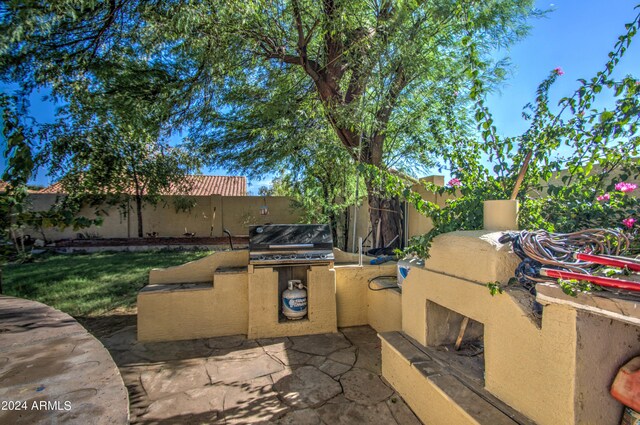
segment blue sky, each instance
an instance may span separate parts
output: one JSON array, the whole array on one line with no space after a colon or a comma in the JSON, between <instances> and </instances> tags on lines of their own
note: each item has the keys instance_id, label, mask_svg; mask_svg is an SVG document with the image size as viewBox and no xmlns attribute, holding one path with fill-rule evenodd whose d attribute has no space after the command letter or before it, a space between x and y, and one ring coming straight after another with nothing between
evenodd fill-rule
<instances>
[{"instance_id":1,"label":"blue sky","mask_svg":"<svg viewBox=\"0 0 640 425\"><path fill-rule=\"evenodd\" d=\"M552 69L560 66L566 73L558 79L551 92L552 98L556 101L562 97L571 95L578 86L577 78L592 78L603 66L618 36L625 31L624 24L630 22L639 10L634 10L637 1L619 0L558 0L551 2L547 0L535 3L539 9L552 9L545 18L531 20L532 28L528 37L511 47L509 51L496 52L498 57L510 56L512 64L511 72L500 90L489 96L487 104L493 114L499 133L506 136L514 136L523 133L529 125L521 117L522 106L534 99L536 88ZM637 36L613 75L620 76L631 74L640 75L640 36ZM39 122L49 121L53 118L54 106L38 101L42 94L36 94L32 99L32 113ZM249 181L249 191L255 194L260 186L269 185L270 177L261 180L255 179ZM45 173L38 173L35 183L45 185L51 183ZM225 170L205 169L206 174L227 174Z\"/></svg>"},{"instance_id":2,"label":"blue sky","mask_svg":"<svg viewBox=\"0 0 640 425\"><path fill-rule=\"evenodd\" d=\"M555 102L565 96L570 96L579 86L577 79L594 77L598 71L602 70L619 35L625 32L624 24L632 21L640 9L634 10L634 6L640 2L624 0L611 0L607 1L595 0L559 0L551 2L547 0L535 2L539 9L552 9L545 18L531 20L532 28L528 37L511 48L510 52L498 52L510 56L513 66L509 77L500 91L489 96L487 105L493 113L498 131L505 136L514 136L523 133L529 125L521 119L522 107L527 103L533 101L538 84L556 67L561 67L565 73L552 88L551 95ZM640 38L636 38L622 60L614 71L614 76L624 76L628 74L640 75Z\"/></svg>"}]
</instances>

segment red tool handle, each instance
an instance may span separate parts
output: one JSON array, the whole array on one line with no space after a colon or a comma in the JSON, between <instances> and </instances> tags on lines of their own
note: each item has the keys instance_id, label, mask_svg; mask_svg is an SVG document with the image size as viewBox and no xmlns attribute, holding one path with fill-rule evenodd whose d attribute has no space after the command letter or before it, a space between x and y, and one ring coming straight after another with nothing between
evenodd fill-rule
<instances>
[{"instance_id":1,"label":"red tool handle","mask_svg":"<svg viewBox=\"0 0 640 425\"><path fill-rule=\"evenodd\" d=\"M636 262L623 259L619 257L617 258L601 256L590 254L582 253L578 253L574 256L579 260L581 260L590 262L614 267L625 268L625 267L632 271L640 271L640 264Z\"/></svg>"},{"instance_id":2,"label":"red tool handle","mask_svg":"<svg viewBox=\"0 0 640 425\"><path fill-rule=\"evenodd\" d=\"M599 276L595 276L586 274L552 269L543 268L540 272L541 275L555 278L584 280L601 286L640 292L640 283L631 281Z\"/></svg>"}]
</instances>

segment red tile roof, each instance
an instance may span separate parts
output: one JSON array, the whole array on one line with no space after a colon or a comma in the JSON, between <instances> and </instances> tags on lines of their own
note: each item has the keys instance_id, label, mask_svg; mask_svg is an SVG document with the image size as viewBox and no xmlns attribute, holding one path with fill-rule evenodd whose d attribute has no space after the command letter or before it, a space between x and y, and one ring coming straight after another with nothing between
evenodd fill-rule
<instances>
[{"instance_id":1,"label":"red tile roof","mask_svg":"<svg viewBox=\"0 0 640 425\"><path fill-rule=\"evenodd\" d=\"M6 193L9 187L9 183L4 181L0 180L0 193ZM27 188L27 192L28 194L37 193L40 191L38 190L29 188L28 186Z\"/></svg>"},{"instance_id":2,"label":"red tile roof","mask_svg":"<svg viewBox=\"0 0 640 425\"><path fill-rule=\"evenodd\" d=\"M207 196L215 195L232 196L247 196L247 184L246 177L242 176L221 176L199 175L190 175L185 178L185 184L186 190L182 187L172 184L170 189L161 194L168 195ZM65 192L60 182L57 182L39 191L38 193L61 194Z\"/></svg>"},{"instance_id":3,"label":"red tile roof","mask_svg":"<svg viewBox=\"0 0 640 425\"><path fill-rule=\"evenodd\" d=\"M186 180L189 190L183 195L198 196L222 195L225 196L247 196L247 181L245 176L220 176L198 175L191 176L187 176ZM180 194L178 190L172 187L169 194Z\"/></svg>"}]
</instances>

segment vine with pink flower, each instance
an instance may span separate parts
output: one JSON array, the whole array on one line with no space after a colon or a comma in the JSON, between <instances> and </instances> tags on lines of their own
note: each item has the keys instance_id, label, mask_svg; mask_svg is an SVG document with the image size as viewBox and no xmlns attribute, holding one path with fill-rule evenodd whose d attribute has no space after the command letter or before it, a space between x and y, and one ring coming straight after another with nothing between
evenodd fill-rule
<instances>
[{"instance_id":1,"label":"vine with pink flower","mask_svg":"<svg viewBox=\"0 0 640 425\"><path fill-rule=\"evenodd\" d=\"M631 198L631 193L637 189L637 184L626 182L619 182L614 185L615 192L610 193L608 192L598 196L596 200L602 203L602 207L604 210L608 209L613 210L608 213L615 216L616 214L629 215L619 222L629 231L633 231L637 220L635 216L638 212L637 205L637 198Z\"/></svg>"},{"instance_id":2,"label":"vine with pink flower","mask_svg":"<svg viewBox=\"0 0 640 425\"><path fill-rule=\"evenodd\" d=\"M517 199L520 203L519 228L524 229L543 229L554 232L565 233L583 229L605 227L622 229L632 239L632 253L640 252L638 233L640 208L637 186L640 176L640 80L631 76L615 80L613 72L640 27L640 13L630 23L625 25L626 32L619 37L603 69L590 79L578 79L579 86L571 96L561 99L557 107L551 106L549 92L555 81L566 74L560 67L553 69L537 88L535 101L525 106L522 117L531 123L526 132L517 137L503 137L498 132L483 97L486 92L479 72L484 66L473 45L469 46L470 73L474 82L469 94L475 103L475 118L479 137L469 137L452 121L448 133L456 140L455 147L446 154L453 177L445 187L425 186L434 192L456 194L443 207L427 202L405 190L404 195L418 210L432 218L434 228L426 234L414 239L411 249L427 257L431 240L438 234L458 230L473 230L482 228L482 202L494 199ZM599 96L614 100L605 108L595 108Z\"/></svg>"}]
</instances>

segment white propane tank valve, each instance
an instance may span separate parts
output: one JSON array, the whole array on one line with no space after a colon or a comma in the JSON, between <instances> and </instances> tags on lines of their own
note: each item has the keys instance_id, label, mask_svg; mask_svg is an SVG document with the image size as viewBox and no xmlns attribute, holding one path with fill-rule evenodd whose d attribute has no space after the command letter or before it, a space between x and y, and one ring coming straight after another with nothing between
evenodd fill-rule
<instances>
[{"instance_id":1,"label":"white propane tank valve","mask_svg":"<svg viewBox=\"0 0 640 425\"><path fill-rule=\"evenodd\" d=\"M288 289L284 290L282 296L282 311L285 316L286 317L291 320L297 320L302 318L307 315L307 292L301 280L288 280Z\"/></svg>"}]
</instances>

